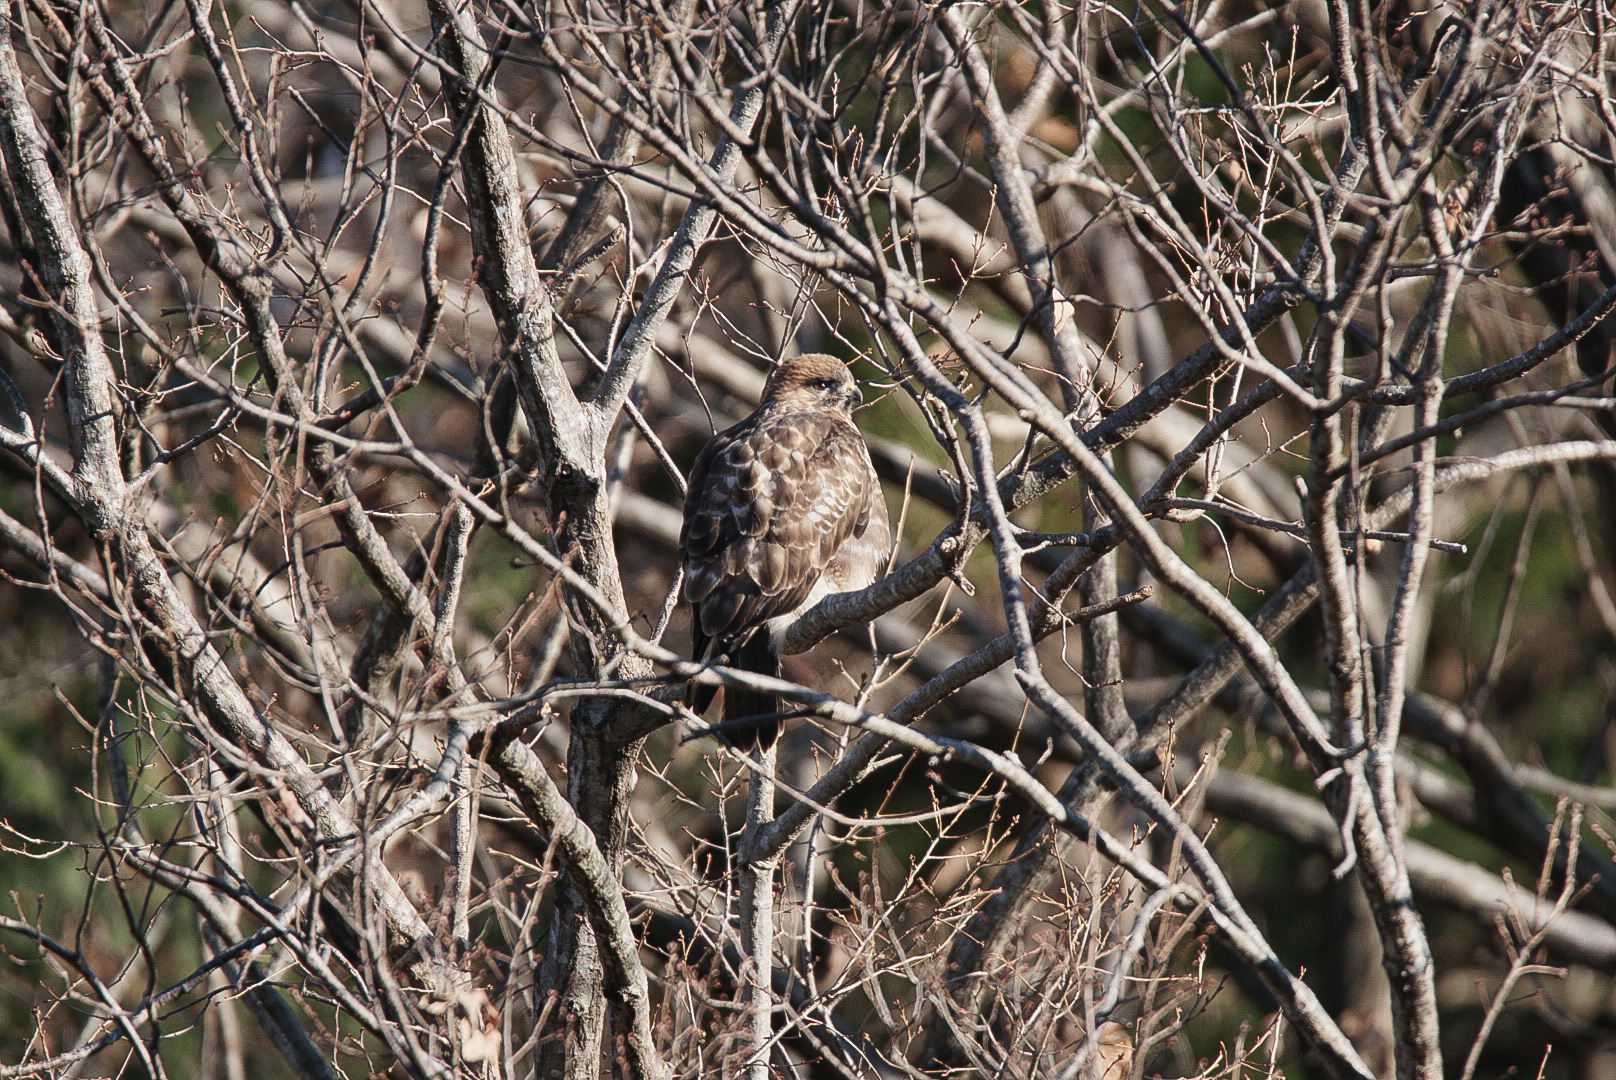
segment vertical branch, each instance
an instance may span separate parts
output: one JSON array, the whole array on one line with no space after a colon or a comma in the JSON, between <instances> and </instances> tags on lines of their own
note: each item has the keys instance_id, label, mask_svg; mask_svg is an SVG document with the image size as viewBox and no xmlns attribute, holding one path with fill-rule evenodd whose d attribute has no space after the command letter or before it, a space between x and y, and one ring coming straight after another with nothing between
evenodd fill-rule
<instances>
[{"instance_id":1,"label":"vertical branch","mask_svg":"<svg viewBox=\"0 0 1616 1080\"><path fill-rule=\"evenodd\" d=\"M742 985L738 998L742 1004L748 1029L744 1070L748 1080L769 1080L772 1074L769 1064L773 1035L773 980L775 872L779 862L779 852L761 846L758 839L774 817L777 742L765 748L760 748L757 765L750 769L747 797L746 824L739 847L740 893L739 918L744 958L741 969Z\"/></svg>"},{"instance_id":2,"label":"vertical branch","mask_svg":"<svg viewBox=\"0 0 1616 1080\"><path fill-rule=\"evenodd\" d=\"M1133 727L1123 696L1123 676L1118 614L1112 613L1086 621L1081 626L1085 704L1089 715L1099 729L1115 744L1122 745L1132 740ZM1117 554L1112 550L1103 555L1078 579L1077 590L1080 604L1085 607L1106 603L1118 595ZM1091 504L1085 506L1085 523L1091 533L1103 523L1103 518Z\"/></svg>"},{"instance_id":3,"label":"vertical branch","mask_svg":"<svg viewBox=\"0 0 1616 1080\"><path fill-rule=\"evenodd\" d=\"M453 865L453 896L451 908L451 936L456 962L463 962L471 944L469 919L473 870L476 849L477 787L466 779L477 770L472 762L463 760L455 771L450 785L451 817L451 857ZM465 576L468 541L473 528L473 516L465 506L457 503L448 511L448 526L445 531L440 594L435 613L437 622L432 639L432 655L435 662L449 668L455 663L450 640Z\"/></svg>"}]
</instances>

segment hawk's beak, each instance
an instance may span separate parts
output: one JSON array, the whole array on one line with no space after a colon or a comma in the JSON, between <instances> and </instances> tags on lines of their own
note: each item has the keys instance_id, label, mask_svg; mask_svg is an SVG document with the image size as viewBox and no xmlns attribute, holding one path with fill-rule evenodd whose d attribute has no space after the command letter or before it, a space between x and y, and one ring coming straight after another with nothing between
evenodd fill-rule
<instances>
[{"instance_id":1,"label":"hawk's beak","mask_svg":"<svg viewBox=\"0 0 1616 1080\"><path fill-rule=\"evenodd\" d=\"M854 383L848 390L845 395L850 410L861 406L864 402L864 396L860 388Z\"/></svg>"}]
</instances>

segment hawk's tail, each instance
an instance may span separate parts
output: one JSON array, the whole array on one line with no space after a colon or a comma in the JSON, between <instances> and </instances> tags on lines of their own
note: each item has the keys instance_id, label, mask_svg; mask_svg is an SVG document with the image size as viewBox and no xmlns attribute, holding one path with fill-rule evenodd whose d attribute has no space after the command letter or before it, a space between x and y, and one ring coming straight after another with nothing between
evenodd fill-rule
<instances>
[{"instance_id":1,"label":"hawk's tail","mask_svg":"<svg viewBox=\"0 0 1616 1080\"><path fill-rule=\"evenodd\" d=\"M779 732L780 720L772 714L779 713L781 706L780 699L774 694L755 692L735 686L725 687L723 718L725 727L720 737L739 749L748 749L754 738L758 747L765 748L773 744ZM729 652L728 663L735 668L775 678L781 675L780 658L765 628L759 628ZM749 724L739 722L761 716L771 717Z\"/></svg>"}]
</instances>

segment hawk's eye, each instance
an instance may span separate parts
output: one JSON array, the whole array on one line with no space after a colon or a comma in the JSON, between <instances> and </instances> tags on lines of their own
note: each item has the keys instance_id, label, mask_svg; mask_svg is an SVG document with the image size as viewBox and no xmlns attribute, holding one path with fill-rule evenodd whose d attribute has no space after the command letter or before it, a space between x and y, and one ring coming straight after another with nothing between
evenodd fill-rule
<instances>
[{"instance_id":1,"label":"hawk's eye","mask_svg":"<svg viewBox=\"0 0 1616 1080\"><path fill-rule=\"evenodd\" d=\"M828 391L838 390L840 385L837 380L829 378L820 378L810 381L809 386L817 390L829 392Z\"/></svg>"}]
</instances>

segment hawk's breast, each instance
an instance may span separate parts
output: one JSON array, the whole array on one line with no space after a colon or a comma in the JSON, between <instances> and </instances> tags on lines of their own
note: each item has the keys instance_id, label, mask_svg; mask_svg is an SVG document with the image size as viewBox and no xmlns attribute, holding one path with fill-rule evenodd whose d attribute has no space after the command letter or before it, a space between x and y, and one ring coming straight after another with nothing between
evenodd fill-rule
<instances>
[{"instance_id":1,"label":"hawk's breast","mask_svg":"<svg viewBox=\"0 0 1616 1080\"><path fill-rule=\"evenodd\" d=\"M876 578L890 542L886 509L863 438L849 420L827 410L760 411L714 437L696 463L687 500L683 538L686 599L696 607L699 635L710 640L730 638L785 615L793 615L830 592L862 587Z\"/></svg>"}]
</instances>

